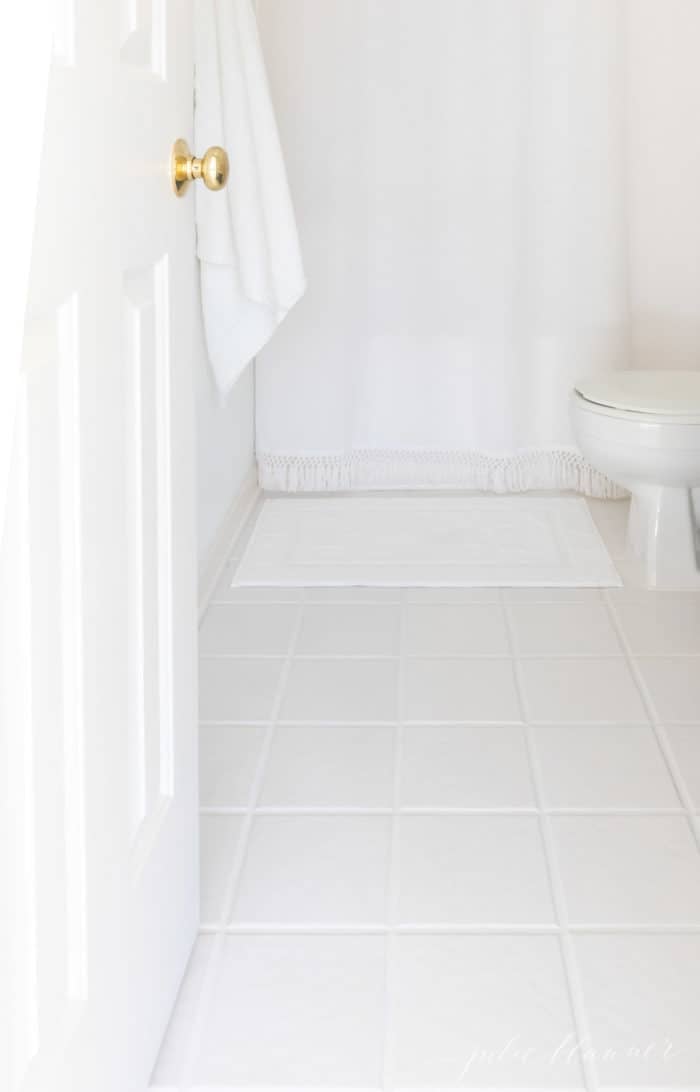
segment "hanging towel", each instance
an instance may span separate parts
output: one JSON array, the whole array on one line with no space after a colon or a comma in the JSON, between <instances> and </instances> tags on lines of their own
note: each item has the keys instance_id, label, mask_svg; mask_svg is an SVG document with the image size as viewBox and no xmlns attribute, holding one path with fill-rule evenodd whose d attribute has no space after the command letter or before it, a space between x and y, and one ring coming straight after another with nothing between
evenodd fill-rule
<instances>
[{"instance_id":1,"label":"hanging towel","mask_svg":"<svg viewBox=\"0 0 700 1092\"><path fill-rule=\"evenodd\" d=\"M255 356L303 293L306 285L292 203L251 0L197 0L196 15L195 141L199 155L212 144L224 145L230 157L230 178L224 192L211 192L202 186L196 186L197 253L200 260L203 316L209 356L219 390L226 395L247 363Z\"/></svg>"}]
</instances>

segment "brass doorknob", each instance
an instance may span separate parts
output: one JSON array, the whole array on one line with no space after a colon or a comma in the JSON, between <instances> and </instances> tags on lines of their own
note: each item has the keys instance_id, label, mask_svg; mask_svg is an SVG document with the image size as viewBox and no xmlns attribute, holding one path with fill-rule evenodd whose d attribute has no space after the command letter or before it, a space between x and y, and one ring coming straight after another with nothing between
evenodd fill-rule
<instances>
[{"instance_id":1,"label":"brass doorknob","mask_svg":"<svg viewBox=\"0 0 700 1092\"><path fill-rule=\"evenodd\" d=\"M227 152L219 146L211 146L201 158L192 155L186 140L179 139L174 142L171 154L171 179L174 192L177 197L183 196L192 181L201 179L207 188L213 191L221 190L227 183L229 172L229 162Z\"/></svg>"}]
</instances>

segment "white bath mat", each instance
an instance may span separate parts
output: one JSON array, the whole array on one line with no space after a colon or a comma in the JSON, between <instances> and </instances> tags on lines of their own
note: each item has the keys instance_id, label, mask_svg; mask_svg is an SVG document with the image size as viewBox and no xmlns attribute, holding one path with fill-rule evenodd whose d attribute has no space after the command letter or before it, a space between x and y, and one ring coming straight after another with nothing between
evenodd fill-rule
<instances>
[{"instance_id":1,"label":"white bath mat","mask_svg":"<svg viewBox=\"0 0 700 1092\"><path fill-rule=\"evenodd\" d=\"M232 583L236 586L594 586L620 586L621 582L584 501L578 498L461 496L430 497L359 497L266 499Z\"/></svg>"}]
</instances>

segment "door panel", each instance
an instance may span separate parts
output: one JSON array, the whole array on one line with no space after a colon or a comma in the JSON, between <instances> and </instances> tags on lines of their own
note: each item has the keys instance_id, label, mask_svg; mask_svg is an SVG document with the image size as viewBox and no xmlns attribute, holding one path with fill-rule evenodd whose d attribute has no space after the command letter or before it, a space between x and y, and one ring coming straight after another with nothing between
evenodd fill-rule
<instances>
[{"instance_id":1,"label":"door panel","mask_svg":"<svg viewBox=\"0 0 700 1092\"><path fill-rule=\"evenodd\" d=\"M172 532L170 465L170 411L168 303L169 286L167 257L145 269L127 271L124 278L128 512L129 550L130 679L131 708L129 718L132 743L130 757L132 850L135 868L147 857L150 845L173 796L173 685L171 596L172 578L171 548Z\"/></svg>"},{"instance_id":2,"label":"door panel","mask_svg":"<svg viewBox=\"0 0 700 1092\"><path fill-rule=\"evenodd\" d=\"M193 330L197 300L192 198L176 202L168 182L169 150L174 137L192 135L191 3L166 4L163 0L63 0L59 3L25 339L25 361L14 453L11 508L2 545L0 581L0 713L10 826L3 841L12 896L4 907L3 968L9 986L5 1088L17 1092L144 1092L197 927L196 780L196 557L194 515Z\"/></svg>"}]
</instances>

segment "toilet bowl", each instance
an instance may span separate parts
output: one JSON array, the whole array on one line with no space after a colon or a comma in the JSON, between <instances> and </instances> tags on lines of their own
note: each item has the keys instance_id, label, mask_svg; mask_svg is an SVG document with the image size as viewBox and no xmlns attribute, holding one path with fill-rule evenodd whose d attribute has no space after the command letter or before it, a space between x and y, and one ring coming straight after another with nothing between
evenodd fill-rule
<instances>
[{"instance_id":1,"label":"toilet bowl","mask_svg":"<svg viewBox=\"0 0 700 1092\"><path fill-rule=\"evenodd\" d=\"M592 466L629 491L631 503L627 537L629 556L642 562L647 584L652 587L700 588L700 536L692 489L700 489L700 372L620 371L583 380L575 388L571 401L572 426L580 449Z\"/></svg>"}]
</instances>

